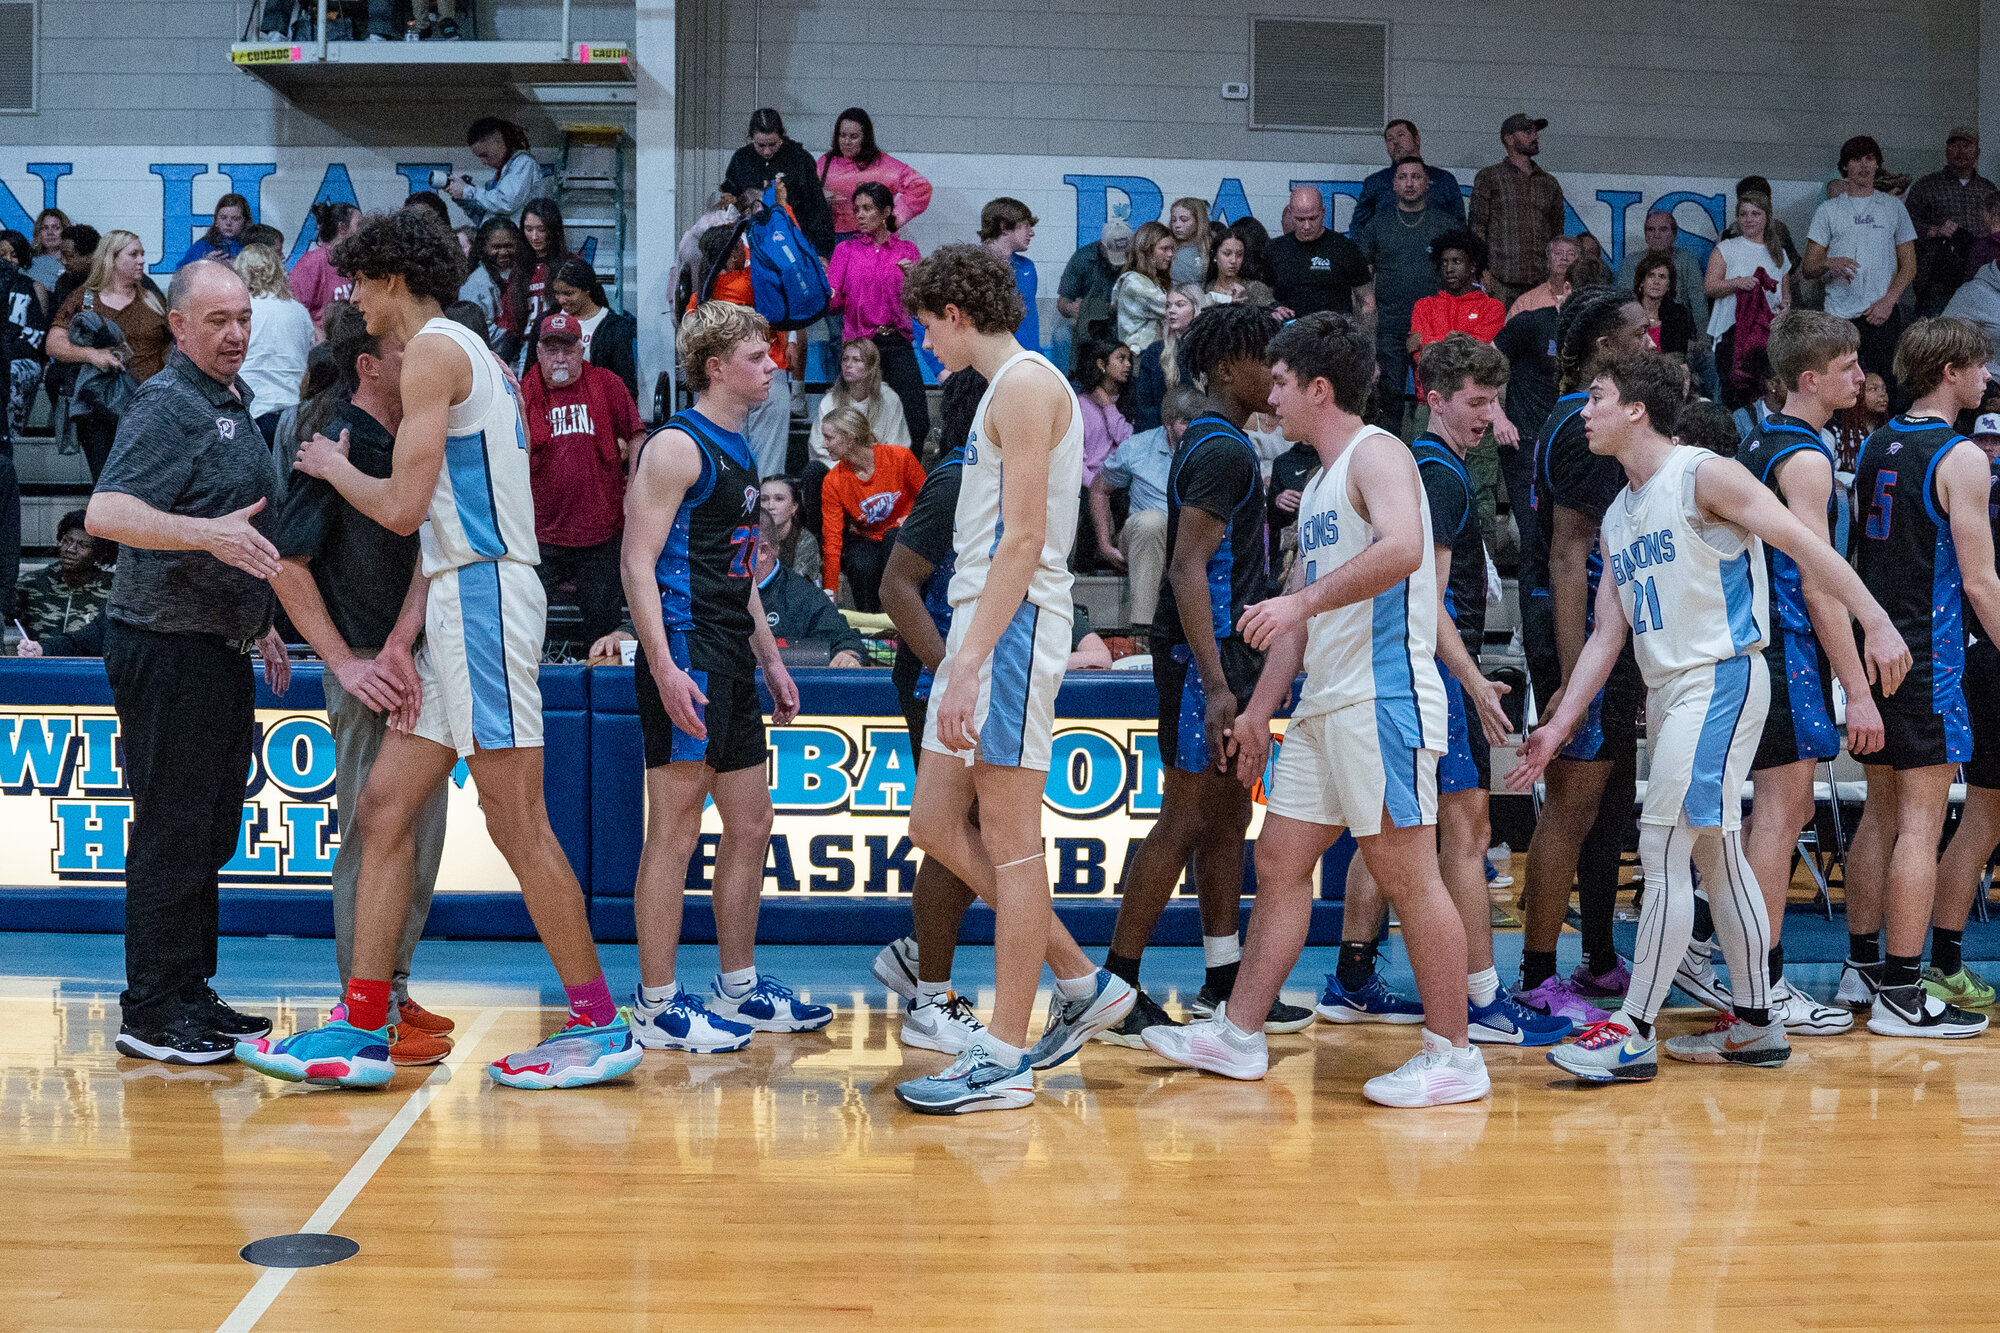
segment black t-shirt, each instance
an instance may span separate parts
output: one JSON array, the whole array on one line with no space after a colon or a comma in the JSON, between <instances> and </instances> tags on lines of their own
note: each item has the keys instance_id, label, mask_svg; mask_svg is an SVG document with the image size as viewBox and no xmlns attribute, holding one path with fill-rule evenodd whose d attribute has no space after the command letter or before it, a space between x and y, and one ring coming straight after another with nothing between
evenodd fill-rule
<instances>
[{"instance_id":1,"label":"black t-shirt","mask_svg":"<svg viewBox=\"0 0 2000 1333\"><path fill-rule=\"evenodd\" d=\"M296 472L278 510L272 539L282 558L305 558L331 622L350 648L363 653L379 651L394 627L419 557L419 537L397 535L357 510L327 481ZM349 459L365 476L389 478L393 467L394 436L364 410L349 402L338 409L324 432L332 438L349 431Z\"/></svg>"},{"instance_id":2,"label":"black t-shirt","mask_svg":"<svg viewBox=\"0 0 2000 1333\"><path fill-rule=\"evenodd\" d=\"M1426 431L1411 445L1429 506L1434 545L1450 547L1452 557L1449 584L1444 595L1446 610L1475 661L1483 644L1485 617L1485 553L1472 482L1465 465L1447 443Z\"/></svg>"},{"instance_id":3,"label":"black t-shirt","mask_svg":"<svg viewBox=\"0 0 2000 1333\"><path fill-rule=\"evenodd\" d=\"M1292 309L1297 317L1326 310L1347 315L1353 312L1353 289L1371 283L1372 273L1358 245L1330 229L1310 243L1302 243L1294 236L1282 236L1273 240L1266 251L1273 278L1273 290L1278 303Z\"/></svg>"},{"instance_id":4,"label":"black t-shirt","mask_svg":"<svg viewBox=\"0 0 2000 1333\"><path fill-rule=\"evenodd\" d=\"M1298 442L1274 460L1269 488L1270 503L1268 520L1271 527L1278 531L1294 525L1297 520L1296 508L1291 513L1276 508L1277 498L1288 491L1301 491L1321 462L1316 451L1309 443Z\"/></svg>"},{"instance_id":5,"label":"black t-shirt","mask_svg":"<svg viewBox=\"0 0 2000 1333\"><path fill-rule=\"evenodd\" d=\"M1554 352L1555 329L1558 312L1555 307L1543 307L1509 318L1493 343L1508 358L1510 370L1505 399L1506 413L1524 441L1532 438L1541 428L1558 396Z\"/></svg>"},{"instance_id":6,"label":"black t-shirt","mask_svg":"<svg viewBox=\"0 0 2000 1333\"><path fill-rule=\"evenodd\" d=\"M931 564L933 569L923 588L924 601L938 635L947 638L952 616L947 590L955 568L954 523L965 457L961 446L938 463L927 476L912 509L896 533L895 544L905 547ZM912 700L928 697L929 673L915 653L899 643L891 678L906 706Z\"/></svg>"},{"instance_id":7,"label":"black t-shirt","mask_svg":"<svg viewBox=\"0 0 2000 1333\"><path fill-rule=\"evenodd\" d=\"M1265 502L1258 454L1243 433L1220 416L1204 415L1189 424L1169 466L1166 566L1171 567L1182 510L1191 505L1225 524L1223 538L1206 563L1213 635L1218 641L1230 638L1247 605L1265 594L1268 572L1265 532ZM1153 625L1154 642L1166 647L1185 642L1186 636L1170 578L1162 580Z\"/></svg>"}]
</instances>

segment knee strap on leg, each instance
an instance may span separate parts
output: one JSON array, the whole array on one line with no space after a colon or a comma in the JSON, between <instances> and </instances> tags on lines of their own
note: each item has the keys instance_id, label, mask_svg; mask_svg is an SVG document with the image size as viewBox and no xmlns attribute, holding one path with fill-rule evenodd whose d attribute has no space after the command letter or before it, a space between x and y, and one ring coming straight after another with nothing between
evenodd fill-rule
<instances>
[{"instance_id":1,"label":"knee strap on leg","mask_svg":"<svg viewBox=\"0 0 2000 1333\"><path fill-rule=\"evenodd\" d=\"M999 864L994 867L995 872L1034 862L1045 860L1046 852L1042 852L1034 855Z\"/></svg>"}]
</instances>

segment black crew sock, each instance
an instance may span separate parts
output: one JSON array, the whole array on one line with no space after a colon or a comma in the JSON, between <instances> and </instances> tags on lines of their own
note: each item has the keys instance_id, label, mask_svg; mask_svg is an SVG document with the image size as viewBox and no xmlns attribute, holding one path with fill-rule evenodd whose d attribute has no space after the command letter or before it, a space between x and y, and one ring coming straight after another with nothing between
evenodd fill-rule
<instances>
[{"instance_id":1,"label":"black crew sock","mask_svg":"<svg viewBox=\"0 0 2000 1333\"><path fill-rule=\"evenodd\" d=\"M1862 934L1850 933L1849 961L1865 964L1879 962L1881 957L1879 950L1879 931L1872 931Z\"/></svg>"},{"instance_id":2,"label":"black crew sock","mask_svg":"<svg viewBox=\"0 0 2000 1333\"><path fill-rule=\"evenodd\" d=\"M1932 964L1942 975L1949 977L1961 970L1963 965L1962 952L1963 929L1949 930L1934 926L1931 932L1931 944Z\"/></svg>"},{"instance_id":3,"label":"black crew sock","mask_svg":"<svg viewBox=\"0 0 2000 1333\"><path fill-rule=\"evenodd\" d=\"M1784 969L1784 950L1781 943L1770 948L1767 958L1768 976L1770 985L1775 986L1783 979Z\"/></svg>"},{"instance_id":4,"label":"black crew sock","mask_svg":"<svg viewBox=\"0 0 2000 1333\"><path fill-rule=\"evenodd\" d=\"M1520 988L1524 991L1532 990L1556 974L1556 951L1523 950Z\"/></svg>"},{"instance_id":5,"label":"black crew sock","mask_svg":"<svg viewBox=\"0 0 2000 1333\"><path fill-rule=\"evenodd\" d=\"M1733 1008L1734 1014L1740 1021L1760 1027L1769 1025L1771 1019L1768 1008L1754 1008L1736 1004Z\"/></svg>"},{"instance_id":6,"label":"black crew sock","mask_svg":"<svg viewBox=\"0 0 2000 1333\"><path fill-rule=\"evenodd\" d=\"M1881 984L1883 989L1898 987L1914 986L1919 983L1922 960L1920 956L1903 956L1889 955L1884 958Z\"/></svg>"},{"instance_id":7,"label":"black crew sock","mask_svg":"<svg viewBox=\"0 0 2000 1333\"><path fill-rule=\"evenodd\" d=\"M1697 944L1704 944L1712 941L1715 933L1712 914L1708 898L1698 895L1695 900L1692 941Z\"/></svg>"},{"instance_id":8,"label":"black crew sock","mask_svg":"<svg viewBox=\"0 0 2000 1333\"><path fill-rule=\"evenodd\" d=\"M1624 1016L1631 1022L1639 1036L1649 1038L1654 1035L1654 1024L1629 1014Z\"/></svg>"},{"instance_id":9,"label":"black crew sock","mask_svg":"<svg viewBox=\"0 0 2000 1333\"><path fill-rule=\"evenodd\" d=\"M1108 971L1124 980L1135 989L1140 989L1139 975L1140 958L1129 958L1119 955L1113 951L1107 951L1104 967Z\"/></svg>"},{"instance_id":10,"label":"black crew sock","mask_svg":"<svg viewBox=\"0 0 2000 1333\"><path fill-rule=\"evenodd\" d=\"M1365 986L1375 973L1378 946L1372 941L1342 942L1335 977L1343 990L1352 993Z\"/></svg>"},{"instance_id":11,"label":"black crew sock","mask_svg":"<svg viewBox=\"0 0 2000 1333\"><path fill-rule=\"evenodd\" d=\"M1233 992L1233 988L1240 966L1240 960L1223 965L1207 967L1204 988L1222 999L1227 999Z\"/></svg>"}]
</instances>

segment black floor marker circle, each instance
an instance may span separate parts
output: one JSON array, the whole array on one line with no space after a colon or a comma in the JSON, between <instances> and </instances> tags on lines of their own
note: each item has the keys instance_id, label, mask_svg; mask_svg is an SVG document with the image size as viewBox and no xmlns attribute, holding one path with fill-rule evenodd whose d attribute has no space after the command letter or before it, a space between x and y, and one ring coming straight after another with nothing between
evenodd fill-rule
<instances>
[{"instance_id":1,"label":"black floor marker circle","mask_svg":"<svg viewBox=\"0 0 2000 1333\"><path fill-rule=\"evenodd\" d=\"M239 1252L242 1259L257 1265L276 1268L302 1268L329 1265L352 1257L360 1248L357 1242L349 1238L330 1234L302 1233L268 1237L248 1243Z\"/></svg>"}]
</instances>

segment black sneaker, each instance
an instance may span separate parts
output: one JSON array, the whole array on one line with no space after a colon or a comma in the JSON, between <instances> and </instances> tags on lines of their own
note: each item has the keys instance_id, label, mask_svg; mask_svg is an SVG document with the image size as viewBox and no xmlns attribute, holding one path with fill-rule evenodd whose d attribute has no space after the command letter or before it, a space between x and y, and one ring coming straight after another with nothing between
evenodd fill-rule
<instances>
[{"instance_id":1,"label":"black sneaker","mask_svg":"<svg viewBox=\"0 0 2000 1333\"><path fill-rule=\"evenodd\" d=\"M1136 1049L1147 1049L1141 1035L1147 1028L1159 1026L1176 1027L1184 1026L1170 1017L1147 993L1141 989L1135 991L1135 1001L1130 1012L1119 1024L1096 1034L1094 1040Z\"/></svg>"},{"instance_id":2,"label":"black sneaker","mask_svg":"<svg viewBox=\"0 0 2000 1333\"><path fill-rule=\"evenodd\" d=\"M1920 985L1882 987L1875 995L1868 1014L1867 1027L1876 1034L1896 1037L1967 1038L1979 1035L1988 1025L1988 1017L1947 1004L1931 995Z\"/></svg>"},{"instance_id":3,"label":"black sneaker","mask_svg":"<svg viewBox=\"0 0 2000 1333\"><path fill-rule=\"evenodd\" d=\"M140 1029L128 1024L122 1027L114 1043L120 1053L132 1058L178 1065L205 1065L233 1059L235 1038L220 1034L211 1027L203 1014L191 1011L177 1016L158 1029Z\"/></svg>"},{"instance_id":4,"label":"black sneaker","mask_svg":"<svg viewBox=\"0 0 2000 1333\"><path fill-rule=\"evenodd\" d=\"M196 1016L220 1035L234 1039L252 1039L268 1035L272 1029L271 1020L238 1011L226 1004L211 988L204 986L200 994L194 998L191 1006Z\"/></svg>"},{"instance_id":5,"label":"black sneaker","mask_svg":"<svg viewBox=\"0 0 2000 1333\"><path fill-rule=\"evenodd\" d=\"M1281 998L1274 1001L1266 1017L1263 1030L1267 1035L1298 1032L1310 1026L1314 1020L1314 1012L1310 1009L1284 1003ZM1217 1009L1227 998L1216 993L1212 987L1205 985L1191 1005L1191 1013L1197 1018L1205 1021L1213 1017Z\"/></svg>"}]
</instances>

